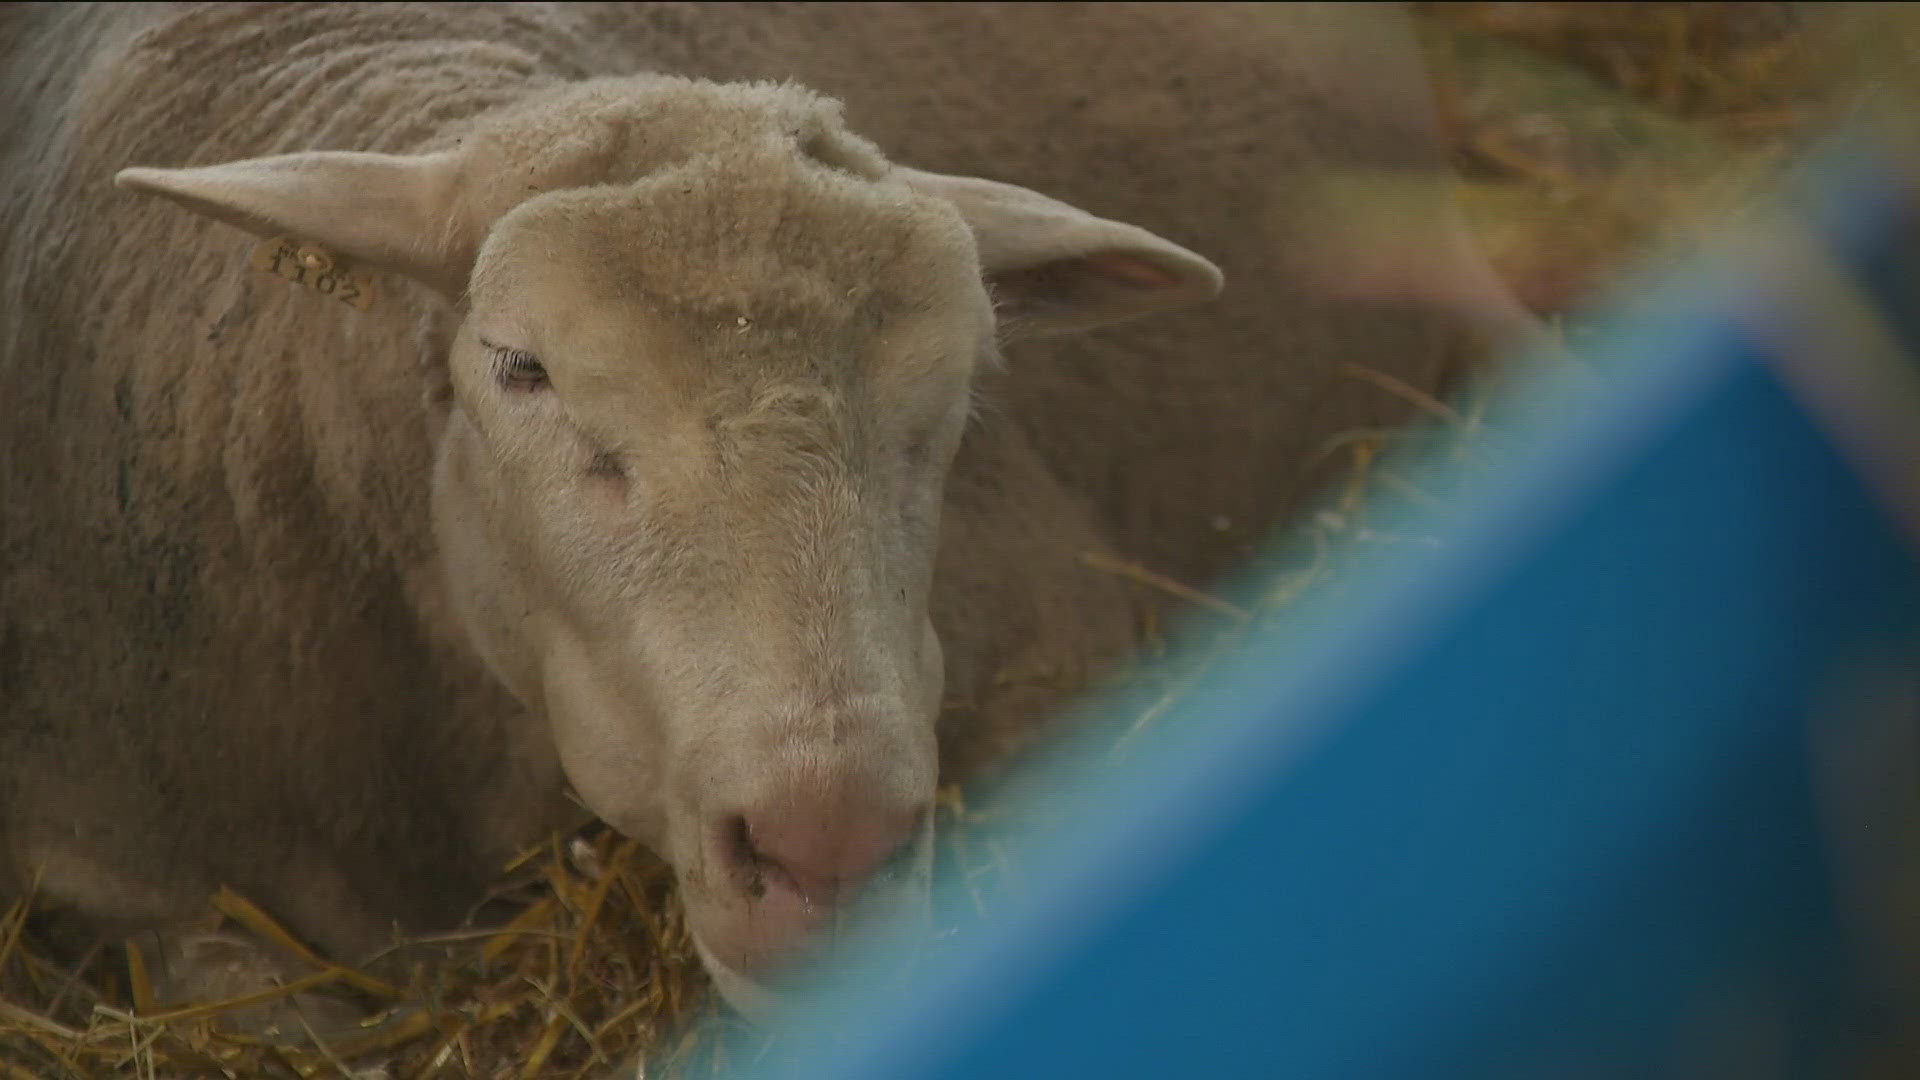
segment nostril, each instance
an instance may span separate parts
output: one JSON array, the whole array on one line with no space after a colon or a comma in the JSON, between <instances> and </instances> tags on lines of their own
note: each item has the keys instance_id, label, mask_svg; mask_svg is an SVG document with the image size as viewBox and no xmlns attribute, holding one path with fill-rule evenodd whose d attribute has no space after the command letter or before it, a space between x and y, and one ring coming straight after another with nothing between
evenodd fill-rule
<instances>
[{"instance_id":1,"label":"nostril","mask_svg":"<svg viewBox=\"0 0 1920 1080\"><path fill-rule=\"evenodd\" d=\"M752 825L745 816L736 814L728 817L724 831L724 845L728 861L736 876L742 880L744 889L751 898L757 900L765 896L770 875L779 879L781 884L791 886L791 877L779 863L756 846Z\"/></svg>"},{"instance_id":2,"label":"nostril","mask_svg":"<svg viewBox=\"0 0 1920 1080\"><path fill-rule=\"evenodd\" d=\"M751 827L744 815L733 815L727 818L723 831L725 844L729 860L735 866L748 866L753 862L756 854L752 841Z\"/></svg>"}]
</instances>

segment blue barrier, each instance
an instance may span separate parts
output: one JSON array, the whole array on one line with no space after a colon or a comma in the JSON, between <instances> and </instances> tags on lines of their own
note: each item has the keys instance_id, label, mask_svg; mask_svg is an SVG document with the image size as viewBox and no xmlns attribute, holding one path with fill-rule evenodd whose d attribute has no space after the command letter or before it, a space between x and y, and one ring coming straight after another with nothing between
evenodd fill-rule
<instances>
[{"instance_id":1,"label":"blue barrier","mask_svg":"<svg viewBox=\"0 0 1920 1080\"><path fill-rule=\"evenodd\" d=\"M1898 818L1920 760L1912 758L1920 620L1920 568L1907 530L1920 516L1862 475L1920 478L1920 391L1897 355L1917 343L1912 204L1887 176L1850 158L1818 184L1807 229L1777 224L1754 246L1676 279L1589 351L1598 378L1547 372L1491 420L1486 475L1464 481L1452 507L1403 524L1444 542L1375 564L1364 583L1260 636L1142 737L1123 760L1052 796L1061 823L1024 846L1028 901L960 932L965 943L924 964L912 994L871 968L865 994L833 1000L777 1041L756 1067L763 1077L897 1078L1270 1076L1405 1077L1816 1075L1859 1068L1908 1020L1914 986L1884 968L1888 943L1860 891L1899 874L1875 861L1920 856L1920 823Z\"/></svg>"}]
</instances>

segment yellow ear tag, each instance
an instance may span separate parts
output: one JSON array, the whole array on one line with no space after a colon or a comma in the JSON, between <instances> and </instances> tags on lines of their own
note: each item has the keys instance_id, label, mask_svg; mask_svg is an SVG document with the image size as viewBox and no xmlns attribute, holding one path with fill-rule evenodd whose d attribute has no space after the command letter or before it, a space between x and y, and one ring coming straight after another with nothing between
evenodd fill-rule
<instances>
[{"instance_id":1,"label":"yellow ear tag","mask_svg":"<svg viewBox=\"0 0 1920 1080\"><path fill-rule=\"evenodd\" d=\"M313 242L301 241L288 237L264 240L254 248L251 259L252 268L314 290L361 310L368 310L374 302L374 286L370 275L355 272L333 252Z\"/></svg>"}]
</instances>

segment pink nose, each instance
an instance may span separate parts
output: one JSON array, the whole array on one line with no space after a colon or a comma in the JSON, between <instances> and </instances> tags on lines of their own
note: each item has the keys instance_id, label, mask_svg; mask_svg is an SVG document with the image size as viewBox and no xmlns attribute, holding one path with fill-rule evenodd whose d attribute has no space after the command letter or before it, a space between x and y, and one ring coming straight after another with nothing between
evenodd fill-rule
<instances>
[{"instance_id":1,"label":"pink nose","mask_svg":"<svg viewBox=\"0 0 1920 1080\"><path fill-rule=\"evenodd\" d=\"M737 959L754 969L800 952L834 922L838 913L873 887L876 891L913 861L925 829L929 807L924 803L888 805L883 799L863 798L810 801L782 796L742 812L724 816L718 830L718 854L752 912L749 936Z\"/></svg>"},{"instance_id":2,"label":"pink nose","mask_svg":"<svg viewBox=\"0 0 1920 1080\"><path fill-rule=\"evenodd\" d=\"M827 908L852 900L887 863L909 852L919 835L925 818L925 808L917 806L895 810L871 809L849 813L826 813L777 808L733 816L728 825L730 853L737 867L748 872L744 879L749 895L758 900L774 889L790 891L809 906Z\"/></svg>"}]
</instances>

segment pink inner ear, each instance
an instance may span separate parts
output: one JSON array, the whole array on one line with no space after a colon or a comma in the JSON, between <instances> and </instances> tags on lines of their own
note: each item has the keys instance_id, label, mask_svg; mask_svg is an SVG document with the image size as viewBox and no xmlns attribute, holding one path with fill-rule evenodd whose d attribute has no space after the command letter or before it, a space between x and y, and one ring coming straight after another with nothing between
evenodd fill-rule
<instances>
[{"instance_id":1,"label":"pink inner ear","mask_svg":"<svg viewBox=\"0 0 1920 1080\"><path fill-rule=\"evenodd\" d=\"M1132 253L1117 251L1107 251L1086 255L1080 262L1092 273L1136 288L1149 289L1171 289L1181 284L1179 277L1164 267Z\"/></svg>"}]
</instances>

